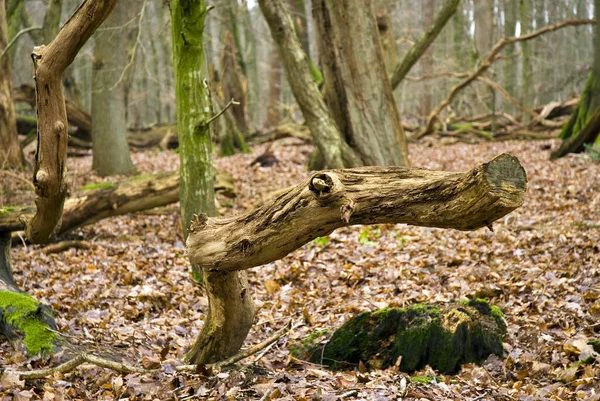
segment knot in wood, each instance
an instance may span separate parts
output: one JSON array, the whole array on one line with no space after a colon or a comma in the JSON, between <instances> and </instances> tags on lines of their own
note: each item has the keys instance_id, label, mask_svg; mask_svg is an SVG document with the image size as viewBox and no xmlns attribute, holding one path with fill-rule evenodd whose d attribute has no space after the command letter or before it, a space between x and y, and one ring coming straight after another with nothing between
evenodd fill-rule
<instances>
[{"instance_id":1,"label":"knot in wood","mask_svg":"<svg viewBox=\"0 0 600 401\"><path fill-rule=\"evenodd\" d=\"M323 196L323 195L331 193L334 185L333 179L328 175L324 173L319 173L314 176L311 180L308 188L318 196Z\"/></svg>"},{"instance_id":2,"label":"knot in wood","mask_svg":"<svg viewBox=\"0 0 600 401\"><path fill-rule=\"evenodd\" d=\"M201 230L206 227L208 218L209 217L205 214L199 214L201 215L194 214L191 221L188 231L193 234L196 231Z\"/></svg>"},{"instance_id":3,"label":"knot in wood","mask_svg":"<svg viewBox=\"0 0 600 401\"><path fill-rule=\"evenodd\" d=\"M55 133L59 134L63 132L65 128L65 124L61 121L59 120L58 122L57 120L54 127Z\"/></svg>"}]
</instances>

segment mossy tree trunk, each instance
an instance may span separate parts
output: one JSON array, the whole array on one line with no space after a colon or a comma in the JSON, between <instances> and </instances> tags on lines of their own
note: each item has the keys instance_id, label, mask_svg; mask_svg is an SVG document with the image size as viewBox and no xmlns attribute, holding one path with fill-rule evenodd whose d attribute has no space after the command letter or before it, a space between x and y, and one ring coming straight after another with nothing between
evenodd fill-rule
<instances>
[{"instance_id":1,"label":"mossy tree trunk","mask_svg":"<svg viewBox=\"0 0 600 401\"><path fill-rule=\"evenodd\" d=\"M24 160L23 153L18 138L16 121L16 117L12 92L12 78L10 60L9 54L5 54L0 61L0 167L17 168L22 168L24 165ZM6 10L4 0L0 0L0 53L2 53L7 46L8 40Z\"/></svg>"},{"instance_id":2,"label":"mossy tree trunk","mask_svg":"<svg viewBox=\"0 0 600 401\"><path fill-rule=\"evenodd\" d=\"M600 109L600 30L594 24L594 59L592 68L581 94L579 102L575 111L567 123L563 128L559 136L564 141L559 149L552 153L551 158L554 159L559 158L571 152L579 152L583 150L585 144L592 143L596 143L600 144L600 131L596 115ZM600 17L600 0L594 0L594 13L597 22Z\"/></svg>"},{"instance_id":3,"label":"mossy tree trunk","mask_svg":"<svg viewBox=\"0 0 600 401\"><path fill-rule=\"evenodd\" d=\"M107 19L106 26L111 29L102 31L96 36L95 41L93 68L92 115L93 157L93 169L101 176L108 176L122 174L127 175L135 173L135 168L132 162L127 139L126 96L127 76L125 69L127 62L127 39L126 24L128 20L128 2L118 1L115 12Z\"/></svg>"},{"instance_id":4,"label":"mossy tree trunk","mask_svg":"<svg viewBox=\"0 0 600 401\"><path fill-rule=\"evenodd\" d=\"M370 3L362 0L313 0L313 14L318 38L319 52L325 86L325 100L337 125L346 141L359 156L363 165L384 165L409 166L408 150L404 133L385 66L382 47L377 26Z\"/></svg>"},{"instance_id":5,"label":"mossy tree trunk","mask_svg":"<svg viewBox=\"0 0 600 401\"><path fill-rule=\"evenodd\" d=\"M211 116L210 98L209 91L204 82L203 32L207 9L203 0L171 0L171 17L177 110L177 119L181 164L180 170L181 184L180 197L182 220L186 237L188 233L188 226L195 213L206 213L212 216L215 212L213 180L211 158L211 143L210 128L207 122ZM247 287L247 276L245 272L212 273L204 271L204 279L209 301L209 312L205 319L202 330L186 357L191 363L204 364L224 359L236 353L241 346L250 328L254 318L254 306Z\"/></svg>"}]
</instances>

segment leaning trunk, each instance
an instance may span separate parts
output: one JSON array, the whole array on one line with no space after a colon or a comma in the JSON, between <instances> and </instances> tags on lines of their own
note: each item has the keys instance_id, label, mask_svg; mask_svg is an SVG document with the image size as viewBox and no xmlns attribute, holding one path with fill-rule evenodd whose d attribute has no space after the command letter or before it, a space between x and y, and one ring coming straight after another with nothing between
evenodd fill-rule
<instances>
[{"instance_id":1,"label":"leaning trunk","mask_svg":"<svg viewBox=\"0 0 600 401\"><path fill-rule=\"evenodd\" d=\"M581 94L579 102L575 111L560 133L560 138L564 139L559 149L552 153L551 159L560 158L571 152L581 152L586 144L597 143L600 141L600 117L599 113L600 105L600 30L594 26L594 61L593 66ZM595 5L594 10L596 21L600 16L600 0L595 0Z\"/></svg>"}]
</instances>

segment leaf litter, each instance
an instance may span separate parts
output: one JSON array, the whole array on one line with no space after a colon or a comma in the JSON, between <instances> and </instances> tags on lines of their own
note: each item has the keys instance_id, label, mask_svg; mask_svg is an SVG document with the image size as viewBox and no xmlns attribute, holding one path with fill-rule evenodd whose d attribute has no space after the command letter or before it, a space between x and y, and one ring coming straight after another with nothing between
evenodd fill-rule
<instances>
[{"instance_id":1,"label":"leaf litter","mask_svg":"<svg viewBox=\"0 0 600 401\"><path fill-rule=\"evenodd\" d=\"M64 237L90 241L91 249L71 249L61 253L45 255L38 246L14 247L12 253L16 283L55 310L60 333L79 348L138 366L159 367L159 373L121 375L91 365L45 379L24 381L5 373L0 381L1 400L68 400L72 399L125 400L400 400L600 400L600 358L588 341L600 338L600 166L584 155L572 155L554 162L548 161L548 146L557 147L558 141L513 141L472 145L410 145L412 166L463 172L506 151L518 157L527 171L529 181L525 204L487 229L468 232L401 225L357 226L342 229L307 244L281 260L248 271L251 289L259 310L246 344L261 342L293 319L294 329L269 348L214 376L174 371L201 328L208 306L204 292L192 281L177 208L167 207L156 213L140 213L104 220L68 234ZM465 365L458 375L442 376L428 368L409 376L393 368L383 371L367 371L364 366L348 372L334 372L292 358L288 348L317 330L333 330L354 314L384 307L403 307L420 302L449 302L472 297L485 298L503 309L508 325L504 359L492 356L481 366ZM280 162L270 167L248 166L266 147L256 146L251 154L214 159L215 165L234 175L237 195L235 200L218 196L218 211L222 216L245 212L263 204L274 192L295 184L306 176L305 164L312 147L290 141L274 151ZM132 155L141 174L178 169L178 155L173 152L144 151ZM0 346L0 363L5 367L24 369L50 366L60 357L30 360L4 342ZM91 156L69 160L69 180L72 189L104 180L90 173ZM0 202L32 200L31 190L21 181L13 181Z\"/></svg>"}]
</instances>

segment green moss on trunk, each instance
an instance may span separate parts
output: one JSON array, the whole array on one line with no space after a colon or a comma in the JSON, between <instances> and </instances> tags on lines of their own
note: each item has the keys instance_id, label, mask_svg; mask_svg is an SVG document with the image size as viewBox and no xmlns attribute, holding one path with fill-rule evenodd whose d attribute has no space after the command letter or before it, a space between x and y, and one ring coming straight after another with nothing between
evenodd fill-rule
<instances>
[{"instance_id":1,"label":"green moss on trunk","mask_svg":"<svg viewBox=\"0 0 600 401\"><path fill-rule=\"evenodd\" d=\"M24 335L24 343L30 355L44 354L50 352L55 346L56 335L44 318L46 313L48 318L52 318L44 306L27 294L9 291L0 291L0 313L2 320L10 325L18 332Z\"/></svg>"},{"instance_id":2,"label":"green moss on trunk","mask_svg":"<svg viewBox=\"0 0 600 401\"><path fill-rule=\"evenodd\" d=\"M490 305L484 300L477 299L443 307L425 304L420 304L405 308L388 308L373 312L367 312L352 318L336 331L327 343L308 347L304 344L292 350L295 356L336 369L346 369L355 367L361 361L371 368L384 369L395 364L399 357L402 357L400 367L402 371L412 372L429 365L443 373L456 373L464 363L481 362L491 354L503 355L502 339L507 330L502 313L498 308Z\"/></svg>"}]
</instances>

